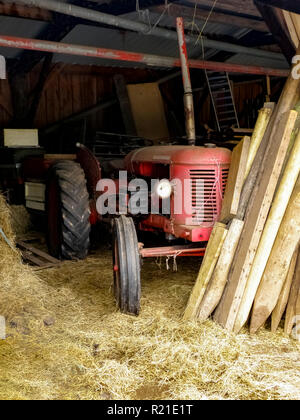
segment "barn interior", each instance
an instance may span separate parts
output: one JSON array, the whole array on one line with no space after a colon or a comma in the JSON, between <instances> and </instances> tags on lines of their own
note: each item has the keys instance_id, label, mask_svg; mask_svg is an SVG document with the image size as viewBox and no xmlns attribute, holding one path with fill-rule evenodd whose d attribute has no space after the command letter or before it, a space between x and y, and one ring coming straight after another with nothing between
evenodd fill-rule
<instances>
[{"instance_id":1,"label":"barn interior","mask_svg":"<svg viewBox=\"0 0 300 420\"><path fill-rule=\"evenodd\" d=\"M300 175L300 72L299 68L300 6L293 0L0 0L0 399L7 400L246 400L300 399ZM127 171L127 181L157 182L146 197L147 214L136 215L131 207L122 213L121 171ZM189 195L180 199L196 208L197 215L173 213L174 179L182 176L191 177ZM100 180L117 189L103 201ZM99 202L108 203L117 206L111 214L101 214ZM158 196L157 212L148 206L155 191ZM171 217L162 208L169 198Z\"/></svg>"}]
</instances>

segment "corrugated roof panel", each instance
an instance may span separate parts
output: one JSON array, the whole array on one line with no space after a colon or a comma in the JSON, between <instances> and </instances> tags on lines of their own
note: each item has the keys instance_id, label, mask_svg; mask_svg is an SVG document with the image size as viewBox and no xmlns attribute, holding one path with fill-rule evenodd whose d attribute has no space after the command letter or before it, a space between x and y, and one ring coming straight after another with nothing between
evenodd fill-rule
<instances>
[{"instance_id":1,"label":"corrugated roof panel","mask_svg":"<svg viewBox=\"0 0 300 420\"><path fill-rule=\"evenodd\" d=\"M163 56L178 57L178 45L176 41L169 40L148 35L144 35L133 32L89 26L79 25L70 32L63 40L63 42L74 44L78 44L119 50L130 51ZM96 65L104 65L133 66L129 63L126 63L113 60L105 60L89 57L81 57L56 54L53 61L63 61L69 63ZM202 48L200 44L189 50L189 53L196 56L202 55ZM134 63L134 67L139 66Z\"/></svg>"},{"instance_id":2,"label":"corrugated roof panel","mask_svg":"<svg viewBox=\"0 0 300 420\"><path fill-rule=\"evenodd\" d=\"M253 66L259 66L272 68L281 69L288 69L290 68L289 64L285 61L284 60L280 61L278 60L266 59L262 57L256 57L248 55L242 54L236 54L236 55L232 57L228 60L226 62L234 64L239 64Z\"/></svg>"},{"instance_id":3,"label":"corrugated roof panel","mask_svg":"<svg viewBox=\"0 0 300 420\"><path fill-rule=\"evenodd\" d=\"M0 16L0 30L2 35L14 36L18 37L37 38L41 31L47 26L47 22L36 21L34 20L29 21L26 19ZM5 56L7 58L15 58L20 54L20 50L11 48L0 48L0 54Z\"/></svg>"},{"instance_id":4,"label":"corrugated roof panel","mask_svg":"<svg viewBox=\"0 0 300 420\"><path fill-rule=\"evenodd\" d=\"M163 56L178 57L178 42L158 37L122 30L97 27L98 26L78 25L63 40L63 42L128 51L138 52ZM1 34L31 38L38 38L39 35L48 24L47 22L43 22L19 18L5 17L0 16L0 20ZM123 62L120 61L56 54L53 61L73 64L92 65L127 67L144 67L143 64ZM230 18L227 25L208 22L202 34L214 34L220 36L230 36L237 39L244 35L249 29L238 28L230 25ZM288 68L288 64L278 61L244 55L245 54L238 54L227 61L231 63L254 65L260 65L265 67L284 68ZM176 25L175 18L166 14L162 16L158 14L150 13L144 16L144 21L149 23L149 31L152 25L160 24L158 26L173 28L174 31ZM197 45L193 46L189 45L188 50L190 57L198 58L203 56L201 41ZM16 58L20 53L20 49L0 48L0 54L8 58ZM122 16L132 20L142 19L138 12L133 12ZM209 59L218 51L205 49L205 59ZM197 20L198 27L202 29L204 21ZM186 19L186 27L190 22Z\"/></svg>"},{"instance_id":5,"label":"corrugated roof panel","mask_svg":"<svg viewBox=\"0 0 300 420\"><path fill-rule=\"evenodd\" d=\"M160 14L151 12L152 13L147 14L135 12L132 12L121 16L123 17L135 21L139 20L145 23L149 24L149 29L154 25L158 25L162 27L176 28L176 17L168 15L167 13L159 15ZM229 19L227 24L209 22L209 20L205 25L205 20L196 19L195 23L201 32L203 31L203 35L209 34L220 35L225 35L234 37L238 38L241 28L237 28L236 26L232 26ZM184 18L186 29L192 28L192 19ZM195 37L199 33L195 27Z\"/></svg>"}]
</instances>

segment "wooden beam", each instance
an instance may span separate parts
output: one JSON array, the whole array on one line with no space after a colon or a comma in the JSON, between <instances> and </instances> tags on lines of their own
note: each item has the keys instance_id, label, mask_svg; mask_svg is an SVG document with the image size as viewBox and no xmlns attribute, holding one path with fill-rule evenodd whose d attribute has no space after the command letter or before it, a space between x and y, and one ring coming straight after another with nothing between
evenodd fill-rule
<instances>
[{"instance_id":1,"label":"wooden beam","mask_svg":"<svg viewBox=\"0 0 300 420\"><path fill-rule=\"evenodd\" d=\"M120 74L116 74L114 77L114 82L118 99L120 104L121 111L126 134L136 136L137 134L136 128L134 120L130 101L126 84L124 76Z\"/></svg>"},{"instance_id":2,"label":"wooden beam","mask_svg":"<svg viewBox=\"0 0 300 420\"><path fill-rule=\"evenodd\" d=\"M267 6L271 6L286 10L287 11L295 13L300 14L300 5L299 1L295 0L258 0L259 2Z\"/></svg>"},{"instance_id":3,"label":"wooden beam","mask_svg":"<svg viewBox=\"0 0 300 420\"><path fill-rule=\"evenodd\" d=\"M249 173L255 157L267 128L274 108L264 107L259 111L259 115L256 123L255 128L252 134L248 158L247 165L245 173L245 180Z\"/></svg>"},{"instance_id":4,"label":"wooden beam","mask_svg":"<svg viewBox=\"0 0 300 420\"><path fill-rule=\"evenodd\" d=\"M244 228L240 240L236 254L232 264L232 269L229 275L227 287L215 315L215 320L228 330L232 331L234 326L239 307L244 293L247 281L255 255L269 211L281 171L290 140L292 131L298 114L296 111L291 111L284 114L280 122L276 128L276 134L270 142L271 149L264 157L263 164L256 181L257 183L252 194L248 205Z\"/></svg>"},{"instance_id":5,"label":"wooden beam","mask_svg":"<svg viewBox=\"0 0 300 420\"><path fill-rule=\"evenodd\" d=\"M297 307L298 300L300 293L300 248L299 250L296 265L293 278L292 283L291 289L287 306L285 318L284 331L287 334L291 334L292 330L294 326ZM297 314L300 315L300 313Z\"/></svg>"},{"instance_id":6,"label":"wooden beam","mask_svg":"<svg viewBox=\"0 0 300 420\"><path fill-rule=\"evenodd\" d=\"M214 311L220 301L226 285L228 275L244 224L244 222L238 219L232 219L228 232L223 244L219 258L202 300L199 306L197 317L198 321L205 321Z\"/></svg>"},{"instance_id":7,"label":"wooden beam","mask_svg":"<svg viewBox=\"0 0 300 420\"><path fill-rule=\"evenodd\" d=\"M26 119L28 126L33 126L35 118L44 89L45 84L49 75L51 72L52 63L53 55L51 54L45 57L40 73L38 82L33 92L34 93L30 107L27 113L27 117Z\"/></svg>"},{"instance_id":8,"label":"wooden beam","mask_svg":"<svg viewBox=\"0 0 300 420\"><path fill-rule=\"evenodd\" d=\"M254 5L252 1L246 0L230 0L230 2L227 0L218 0L216 5L214 0L189 0L189 3L197 4L197 7L206 7L209 11L215 5L215 9L217 11L221 10L228 11L232 12L236 14L253 16L256 17L261 17L259 12Z\"/></svg>"},{"instance_id":9,"label":"wooden beam","mask_svg":"<svg viewBox=\"0 0 300 420\"><path fill-rule=\"evenodd\" d=\"M286 28L286 23L284 19L283 15L281 11L265 5L261 3L257 0L253 0L273 35L275 39L278 43L288 62L291 63L296 51L295 47L288 32Z\"/></svg>"},{"instance_id":10,"label":"wooden beam","mask_svg":"<svg viewBox=\"0 0 300 420\"><path fill-rule=\"evenodd\" d=\"M288 245L288 251L284 252L282 248L278 247L278 238L282 229L281 223L286 211L295 185L300 171L299 161L300 159L300 134L295 141L292 135L291 143L294 143L291 152L286 165L282 175L281 180L277 187L277 191L272 204L255 256L242 300L239 309L235 325L235 332L239 332L242 327L247 321L254 299L258 300L258 295L263 290L268 296L267 301L271 303L271 296L276 296L276 284L283 283L286 277L286 271L287 267L279 268L281 264L289 254L289 250L293 247L290 238L284 243ZM281 256L274 264L274 248L276 243ZM297 233L297 224L294 219L293 233ZM279 296L281 287L277 293ZM266 298L261 296L262 300ZM271 285L270 290L267 288ZM281 272L281 280L279 272ZM274 306L277 304L275 300Z\"/></svg>"},{"instance_id":11,"label":"wooden beam","mask_svg":"<svg viewBox=\"0 0 300 420\"><path fill-rule=\"evenodd\" d=\"M54 15L54 22L49 22L39 35L39 38L43 40L49 40L59 42L77 25L77 20L66 17L63 15ZM45 56L49 55L49 53L42 51L23 51L20 56L19 59L10 66L10 75L17 75L21 73L25 74L30 72Z\"/></svg>"},{"instance_id":12,"label":"wooden beam","mask_svg":"<svg viewBox=\"0 0 300 420\"><path fill-rule=\"evenodd\" d=\"M46 91L54 79L56 79L59 75L65 68L68 65L65 63L56 63L52 68L50 72L44 85L43 91Z\"/></svg>"},{"instance_id":13,"label":"wooden beam","mask_svg":"<svg viewBox=\"0 0 300 420\"><path fill-rule=\"evenodd\" d=\"M298 48L299 43L299 39L300 31L298 30L297 29L295 25L296 21L295 22L292 16L294 16L299 17L291 13L286 11L283 11L283 15L285 19L286 25L290 35L292 41L296 49L297 48Z\"/></svg>"},{"instance_id":14,"label":"wooden beam","mask_svg":"<svg viewBox=\"0 0 300 420\"><path fill-rule=\"evenodd\" d=\"M250 333L255 333L267 320L276 306L290 266L294 252L299 242L300 232L300 176L289 202L273 246L254 300L252 316L251 320Z\"/></svg>"},{"instance_id":15,"label":"wooden beam","mask_svg":"<svg viewBox=\"0 0 300 420\"><path fill-rule=\"evenodd\" d=\"M240 16L230 15L218 12L213 12L210 16L209 21L215 23L220 23L226 25L235 26L243 28L247 28L258 31L263 32L269 32L268 28L264 21L260 20L247 18ZM175 4L171 4L168 10L168 14L175 17L180 16L185 18L189 18L192 20L195 16L195 19L205 21L209 15L210 11L201 9L201 3L197 9L194 15L194 8L190 7L183 6ZM150 7L150 11L156 13L161 14L165 9L165 5L161 5L157 6Z\"/></svg>"},{"instance_id":16,"label":"wooden beam","mask_svg":"<svg viewBox=\"0 0 300 420\"><path fill-rule=\"evenodd\" d=\"M284 314L285 309L286 309L289 298L291 288L295 270L298 255L299 251L298 246L292 258L288 273L285 280L284 285L281 291L279 299L274 310L272 314L271 331L275 333L277 329Z\"/></svg>"},{"instance_id":17,"label":"wooden beam","mask_svg":"<svg viewBox=\"0 0 300 420\"><path fill-rule=\"evenodd\" d=\"M265 158L272 151L273 143L270 139L277 135L278 127L284 114L295 107L300 98L299 90L300 86L299 80L293 78L292 71L283 89L278 103L273 113L262 140L261 140L258 151L255 153L255 157L251 166L251 168L244 184L239 206L239 210L237 215L239 219L244 220L249 201L254 189L257 184L257 178L260 171L263 166L263 162ZM297 52L300 54L300 47Z\"/></svg>"},{"instance_id":18,"label":"wooden beam","mask_svg":"<svg viewBox=\"0 0 300 420\"><path fill-rule=\"evenodd\" d=\"M242 189L245 177L250 146L250 137L245 136L234 149L232 155L230 168L222 208L220 219L221 223L227 223L235 217L237 213Z\"/></svg>"},{"instance_id":19,"label":"wooden beam","mask_svg":"<svg viewBox=\"0 0 300 420\"><path fill-rule=\"evenodd\" d=\"M8 3L5 1L0 1L0 15L4 16L24 18L34 20L38 20L42 21L51 22L53 17L52 12L42 9L34 7L30 7L14 3Z\"/></svg>"},{"instance_id":20,"label":"wooden beam","mask_svg":"<svg viewBox=\"0 0 300 420\"><path fill-rule=\"evenodd\" d=\"M207 287L212 275L221 252L222 247L228 231L225 224L220 223L216 223L214 227L209 241L207 246L205 255L195 284L191 294L186 308L184 313L183 320L196 320L199 306L204 296Z\"/></svg>"},{"instance_id":21,"label":"wooden beam","mask_svg":"<svg viewBox=\"0 0 300 420\"><path fill-rule=\"evenodd\" d=\"M23 125L24 121L28 108L28 96L29 98L28 85L26 75L22 74L18 74L13 76L9 72L9 78L8 78L10 86L12 102L13 115L12 128L24 128Z\"/></svg>"},{"instance_id":22,"label":"wooden beam","mask_svg":"<svg viewBox=\"0 0 300 420\"><path fill-rule=\"evenodd\" d=\"M70 116L65 118L50 125L46 127L41 130L44 135L48 134L56 130L62 126L62 125L70 123L74 121L81 120L102 110L116 105L118 104L118 100L116 98L112 98L107 100L102 100L93 106L83 110Z\"/></svg>"}]
</instances>

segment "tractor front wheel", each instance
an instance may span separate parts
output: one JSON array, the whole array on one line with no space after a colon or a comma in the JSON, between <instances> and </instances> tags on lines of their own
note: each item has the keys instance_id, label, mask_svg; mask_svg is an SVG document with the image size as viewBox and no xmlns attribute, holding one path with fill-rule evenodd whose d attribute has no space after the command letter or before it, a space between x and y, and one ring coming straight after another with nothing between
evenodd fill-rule
<instances>
[{"instance_id":1,"label":"tractor front wheel","mask_svg":"<svg viewBox=\"0 0 300 420\"><path fill-rule=\"evenodd\" d=\"M141 267L136 230L132 218L121 216L113 221L113 259L114 281L114 291L116 301L121 312L138 315L140 311L141 281Z\"/></svg>"}]
</instances>

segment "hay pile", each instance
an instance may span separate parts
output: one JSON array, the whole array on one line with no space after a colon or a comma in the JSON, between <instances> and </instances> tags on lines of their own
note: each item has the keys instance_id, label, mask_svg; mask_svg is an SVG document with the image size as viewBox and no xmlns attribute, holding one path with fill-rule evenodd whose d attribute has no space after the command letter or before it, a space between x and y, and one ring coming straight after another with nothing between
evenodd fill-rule
<instances>
[{"instance_id":1,"label":"hay pile","mask_svg":"<svg viewBox=\"0 0 300 420\"><path fill-rule=\"evenodd\" d=\"M7 320L8 326L21 331L28 329L28 323L40 320L41 316L50 314L46 307L46 302L48 299L48 294L49 290L46 284L33 274L32 270L28 267L22 264L20 253L15 247L15 232L13 229L11 221L12 217L12 213L6 204L4 198L0 194L0 225L6 237L12 246L12 248L8 246L5 240L0 235L0 315L4 316Z\"/></svg>"},{"instance_id":2,"label":"hay pile","mask_svg":"<svg viewBox=\"0 0 300 420\"><path fill-rule=\"evenodd\" d=\"M17 399L300 399L300 377L299 344L285 337L282 333L272 334L265 330L252 338L246 333L236 336L230 334L211 322L200 325L193 323L182 323L181 318L198 269L194 260L180 260L178 273L167 272L163 267L160 272L154 261L146 261L143 271L143 294L141 315L137 318L120 314L116 309L110 288L112 278L110 253L107 249L98 251L84 262L68 262L58 268L40 272L38 278L28 269L15 260L15 255L6 249L0 239L1 270L0 275L0 314L5 312L10 320L17 317L17 324L23 319L26 325L19 329L12 322L7 340L0 341L0 399ZM3 211L0 211L0 225L3 218ZM10 264L3 271L3 263Z\"/></svg>"},{"instance_id":3,"label":"hay pile","mask_svg":"<svg viewBox=\"0 0 300 420\"><path fill-rule=\"evenodd\" d=\"M32 225L30 215L26 209L25 206L21 205L12 205L10 209L11 211L11 222L14 233L19 236L27 234L32 228Z\"/></svg>"}]
</instances>

